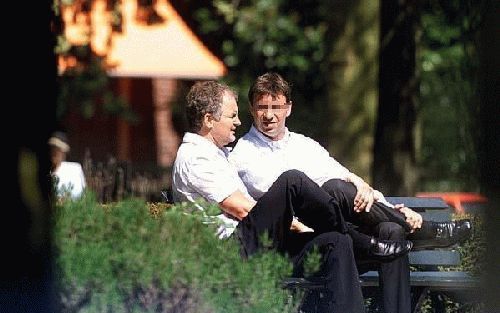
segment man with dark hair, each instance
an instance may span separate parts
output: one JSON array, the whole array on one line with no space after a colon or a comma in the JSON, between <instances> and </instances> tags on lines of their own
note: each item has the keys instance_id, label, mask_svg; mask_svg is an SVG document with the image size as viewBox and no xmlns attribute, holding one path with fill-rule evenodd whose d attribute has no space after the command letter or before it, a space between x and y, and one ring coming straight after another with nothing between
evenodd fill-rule
<instances>
[{"instance_id":1,"label":"man with dark hair","mask_svg":"<svg viewBox=\"0 0 500 313\"><path fill-rule=\"evenodd\" d=\"M250 88L248 96L254 126L236 144L229 157L230 161L235 167L253 199L259 199L282 173L292 169L298 170L304 173L338 202L343 215L347 222L351 222L367 233L376 237L380 240L402 241L407 237L412 240L415 248L442 247L449 246L469 237L471 225L469 220L458 221L446 223L435 223L424 221L421 215L402 205L394 206L386 201L381 193L370 186L362 179L350 171L329 155L328 151L315 141L303 135L289 131L285 124L292 111L291 89L289 83L276 73L267 73L258 77ZM408 255L404 254L398 258L377 263L383 288L385 312L409 312L411 307L410 296ZM358 240L359 236L352 236L355 248L366 250L366 243ZM361 258L370 261L382 261L364 253Z\"/></svg>"},{"instance_id":2,"label":"man with dark hair","mask_svg":"<svg viewBox=\"0 0 500 313\"><path fill-rule=\"evenodd\" d=\"M217 232L220 238L236 237L241 245L241 252L244 257L249 257L263 248L262 236L267 235L271 243L271 248L290 257L294 265L294 276L303 277L303 260L315 246L321 254L320 269L311 276L324 280L327 289L323 296L318 296L319 291L308 293L301 309L306 313L313 307L319 307L320 312L364 312L364 305L352 248L352 239L346 234L347 228L337 201L331 197L300 171L293 170L282 173L264 194L256 202L248 193L236 170L227 160L227 151L225 146L235 140L235 128L240 125L235 92L225 85L212 81L194 83L188 94L186 110L190 129L184 136L173 166L173 194L175 202L187 201L195 203L200 199L217 204L222 211L218 217L220 226ZM411 246L406 240L389 246L394 250L385 255L397 256L407 253ZM307 228L304 223L315 229Z\"/></svg>"}]
</instances>

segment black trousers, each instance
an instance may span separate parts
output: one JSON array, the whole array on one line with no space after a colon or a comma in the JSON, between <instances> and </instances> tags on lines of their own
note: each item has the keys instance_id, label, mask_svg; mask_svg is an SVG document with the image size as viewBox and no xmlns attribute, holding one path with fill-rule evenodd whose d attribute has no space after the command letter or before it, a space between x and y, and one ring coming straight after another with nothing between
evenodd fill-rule
<instances>
[{"instance_id":1,"label":"black trousers","mask_svg":"<svg viewBox=\"0 0 500 313\"><path fill-rule=\"evenodd\" d=\"M370 212L366 212L358 213L354 211L354 200L357 190L353 184L339 179L331 179L323 184L322 188L338 202L345 220L350 222L358 226L364 226L373 227L382 222L392 222L397 224L404 228L406 232L410 232L410 227L406 221L404 214L379 202L374 202L371 208Z\"/></svg>"},{"instance_id":2,"label":"black trousers","mask_svg":"<svg viewBox=\"0 0 500 313\"><path fill-rule=\"evenodd\" d=\"M293 240L297 245L302 247L297 254L291 256L294 266L293 277L305 277L312 281L318 280L326 282L327 289L322 291L306 291L300 310L302 312L312 312L316 313L333 312L365 312L364 304L362 298L362 293L358 281L358 274L354 259L352 240L347 234L343 234L336 232L328 232L323 234L309 233L303 233L295 234L298 240ZM320 252L321 260L319 271L312 273L307 273L304 267L307 257L312 251Z\"/></svg>"},{"instance_id":3,"label":"black trousers","mask_svg":"<svg viewBox=\"0 0 500 313\"><path fill-rule=\"evenodd\" d=\"M294 266L294 274L300 277L305 275L303 268L305 258L315 246L321 254L321 263L319 271L310 275L312 277L320 277L326 280L327 288L327 296L320 296L318 291L307 294L302 309L305 313L321 308L321 312L365 312L363 299L352 247L352 241L346 233L347 227L337 202L304 174L296 170L291 170L282 174L274 183L265 195L260 198L255 206L243 220L239 223L236 231L242 246L242 254L247 257L259 251L272 249L288 255L292 259ZM293 216L297 216L307 225L315 229L314 233L297 234L289 231ZM263 236L267 236L269 240L262 240Z\"/></svg>"},{"instance_id":4,"label":"black trousers","mask_svg":"<svg viewBox=\"0 0 500 313\"><path fill-rule=\"evenodd\" d=\"M340 180L335 179L327 182L321 187L334 197L341 205L342 211L347 220L357 225L366 232L384 240L402 240L406 239L408 226L403 215L395 210L380 203L374 203L371 210L372 214L364 212L360 213L354 213L354 200L357 190L353 184ZM376 263L368 259L357 260L360 272L364 272L368 270L375 269L379 271L380 283L382 293L384 312L389 313L411 313L410 276L408 254L390 262ZM370 215L367 217L362 217L363 214Z\"/></svg>"}]
</instances>

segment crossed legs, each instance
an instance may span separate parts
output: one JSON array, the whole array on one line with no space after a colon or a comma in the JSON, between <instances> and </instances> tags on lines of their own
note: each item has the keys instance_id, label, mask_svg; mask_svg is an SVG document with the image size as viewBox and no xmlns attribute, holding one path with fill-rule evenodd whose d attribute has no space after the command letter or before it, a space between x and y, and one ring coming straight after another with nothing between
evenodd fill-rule
<instances>
[{"instance_id":1,"label":"crossed legs","mask_svg":"<svg viewBox=\"0 0 500 313\"><path fill-rule=\"evenodd\" d=\"M356 190L353 184L340 180L330 180L324 184L322 188L334 197L341 205L343 213L347 221L350 221L357 225L365 232L382 240L388 240L401 241L406 239L407 224L404 219L404 215L379 203L374 203L370 213L355 213L353 209ZM376 268L379 272L379 276L384 308L384 313L405 313L410 312L411 308L410 286L409 279L409 264L408 255L404 255L387 262L374 262L374 260L364 260L363 268Z\"/></svg>"},{"instance_id":2,"label":"crossed legs","mask_svg":"<svg viewBox=\"0 0 500 313\"><path fill-rule=\"evenodd\" d=\"M313 273L311 277L324 277L327 285L327 297L319 297L316 291L308 295L305 300L303 310L311 310L312 306L321 308L326 312L364 312L364 305L352 248L352 241L346 233L347 229L337 202L300 171L293 170L283 173L243 220L239 224L237 228L237 234L242 244L242 252L243 256L249 256L263 249L270 248L289 255L294 263L294 275L306 275L303 271L303 262L306 255L316 246L321 254L321 265L318 272ZM315 233L294 234L289 231L293 216L297 216L303 220L305 224L315 229ZM262 235L267 235L272 245L265 247L261 241Z\"/></svg>"}]
</instances>

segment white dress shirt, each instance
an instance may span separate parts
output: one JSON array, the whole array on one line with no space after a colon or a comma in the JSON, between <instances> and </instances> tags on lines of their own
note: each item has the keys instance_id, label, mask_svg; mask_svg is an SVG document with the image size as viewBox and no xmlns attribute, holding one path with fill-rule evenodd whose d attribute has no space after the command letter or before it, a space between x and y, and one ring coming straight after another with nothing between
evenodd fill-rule
<instances>
[{"instance_id":1,"label":"white dress shirt","mask_svg":"<svg viewBox=\"0 0 500 313\"><path fill-rule=\"evenodd\" d=\"M286 127L284 137L280 140L274 141L265 136L253 126L247 134L240 138L228 157L229 161L237 168L238 174L243 181L250 195L255 199L259 199L282 173L288 170L295 169L301 171L321 187L327 181L331 179L340 179L348 182L351 172L331 156L327 150L314 140L301 134L290 132ZM373 191L377 193L378 201L390 207L394 207L378 190Z\"/></svg>"},{"instance_id":2,"label":"white dress shirt","mask_svg":"<svg viewBox=\"0 0 500 313\"><path fill-rule=\"evenodd\" d=\"M339 179L346 180L350 172L330 155L319 143L310 138L303 135L285 130L284 139L274 141L265 136L252 125L249 132L239 139L229 156L229 160L237 169L239 175L253 198L258 199L267 191L280 174L288 170L295 169L303 172L320 186L330 179Z\"/></svg>"},{"instance_id":3,"label":"white dress shirt","mask_svg":"<svg viewBox=\"0 0 500 313\"><path fill-rule=\"evenodd\" d=\"M248 193L236 170L227 160L227 152L225 148L221 149L207 139L197 134L187 132L184 136L181 144L178 150L172 173L173 177L172 181L174 202L180 202L184 201L195 202L202 199L210 203L219 203L238 190L245 194L249 200L254 201ZM239 221L221 214L216 217L218 218L220 225L217 232L219 238L225 238L232 234ZM199 209L203 210L202 206L196 205Z\"/></svg>"},{"instance_id":4,"label":"white dress shirt","mask_svg":"<svg viewBox=\"0 0 500 313\"><path fill-rule=\"evenodd\" d=\"M52 174L56 176L58 181L57 190L58 196L63 196L67 193L69 193L70 197L74 199L79 197L82 193L86 186L86 182L82 167L79 163L75 162L69 162L63 161L59 166Z\"/></svg>"}]
</instances>

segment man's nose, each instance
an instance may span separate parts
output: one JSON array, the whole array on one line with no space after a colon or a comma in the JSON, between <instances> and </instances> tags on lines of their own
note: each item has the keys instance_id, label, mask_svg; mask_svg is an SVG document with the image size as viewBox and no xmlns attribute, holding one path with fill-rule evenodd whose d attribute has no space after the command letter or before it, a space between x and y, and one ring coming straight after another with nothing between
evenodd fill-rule
<instances>
[{"instance_id":1,"label":"man's nose","mask_svg":"<svg viewBox=\"0 0 500 313\"><path fill-rule=\"evenodd\" d=\"M273 114L272 109L268 108L269 109L264 110L263 114L263 118L268 119L268 120L273 118Z\"/></svg>"},{"instance_id":2,"label":"man's nose","mask_svg":"<svg viewBox=\"0 0 500 313\"><path fill-rule=\"evenodd\" d=\"M233 123L235 126L240 126L241 124L241 122L238 116L237 116Z\"/></svg>"}]
</instances>

